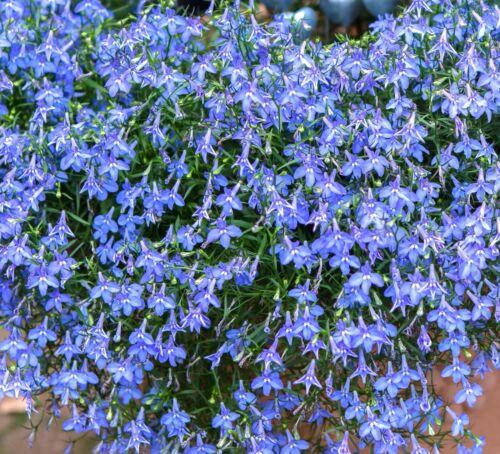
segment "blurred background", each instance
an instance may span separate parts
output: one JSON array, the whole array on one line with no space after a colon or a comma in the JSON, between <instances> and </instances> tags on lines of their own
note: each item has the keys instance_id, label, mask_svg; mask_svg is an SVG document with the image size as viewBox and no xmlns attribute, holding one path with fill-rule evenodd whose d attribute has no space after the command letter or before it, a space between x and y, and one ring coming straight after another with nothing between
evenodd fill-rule
<instances>
[{"instance_id":1,"label":"blurred background","mask_svg":"<svg viewBox=\"0 0 500 454\"><path fill-rule=\"evenodd\" d=\"M411 0L260 0L253 3L257 19L262 22L270 20L274 15L283 14L285 19L296 24L298 37L302 39L319 37L324 42L331 42L337 34L342 33L356 38L368 30L369 24L379 16L392 13ZM116 17L124 17L155 1L149 0L103 0L104 4L115 13ZM179 12L189 15L203 15L210 7L210 0L171 0ZM216 5L226 3L233 0L214 0ZM245 4L252 4L249 0L245 0Z\"/></svg>"}]
</instances>

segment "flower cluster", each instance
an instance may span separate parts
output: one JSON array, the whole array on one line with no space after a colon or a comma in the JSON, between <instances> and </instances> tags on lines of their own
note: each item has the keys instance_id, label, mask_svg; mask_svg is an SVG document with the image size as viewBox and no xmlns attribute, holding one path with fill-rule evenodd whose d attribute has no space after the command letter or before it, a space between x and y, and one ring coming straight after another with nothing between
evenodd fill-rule
<instances>
[{"instance_id":1,"label":"flower cluster","mask_svg":"<svg viewBox=\"0 0 500 454\"><path fill-rule=\"evenodd\" d=\"M30 414L41 405L56 418L66 406L72 415L62 423L66 431L93 431L100 439L97 452L137 452L149 445L152 452L216 453L235 449L252 453L349 452L368 445L377 453L427 453L452 436L460 453L480 453L485 441L469 432L469 417L437 394L430 378L431 371L458 385L454 403L473 405L482 392L477 378L500 366L500 203L499 119L500 105L500 8L485 0L414 0L400 17L388 16L374 23L371 32L356 42L344 39L329 45L301 40L293 25L282 17L262 26L251 13L231 6L204 19L182 16L162 5L146 6L135 16L119 22L96 0L0 0L0 321L7 335L0 343L0 396L23 396ZM34 397L49 392L51 398L42 405Z\"/></svg>"}]
</instances>

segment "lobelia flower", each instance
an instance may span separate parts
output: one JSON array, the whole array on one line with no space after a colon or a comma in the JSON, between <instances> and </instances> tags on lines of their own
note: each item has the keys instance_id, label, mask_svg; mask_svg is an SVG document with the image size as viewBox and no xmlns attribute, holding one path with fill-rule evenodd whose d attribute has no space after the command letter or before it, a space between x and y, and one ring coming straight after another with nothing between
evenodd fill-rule
<instances>
[{"instance_id":1,"label":"lobelia flower","mask_svg":"<svg viewBox=\"0 0 500 454\"><path fill-rule=\"evenodd\" d=\"M236 195L239 189L239 185L237 185L231 190L225 187L224 194L220 194L216 199L216 204L222 207L222 214L225 216L229 216L233 215L233 210L242 210L243 208L242 204L240 200Z\"/></svg>"},{"instance_id":2,"label":"lobelia flower","mask_svg":"<svg viewBox=\"0 0 500 454\"><path fill-rule=\"evenodd\" d=\"M48 317L46 316L43 321L42 325L38 327L31 330L28 335L28 339L32 340L36 340L38 345L43 348L47 345L47 341L54 342L57 338L56 333L52 330L48 328Z\"/></svg>"},{"instance_id":3,"label":"lobelia flower","mask_svg":"<svg viewBox=\"0 0 500 454\"><path fill-rule=\"evenodd\" d=\"M460 404L466 402L470 407L474 405L478 397L482 395L482 389L480 385L476 383L469 383L464 377L462 380L462 389L456 393L455 398L455 403Z\"/></svg>"},{"instance_id":4,"label":"lobelia flower","mask_svg":"<svg viewBox=\"0 0 500 454\"><path fill-rule=\"evenodd\" d=\"M240 385L237 391L235 391L234 396L238 404L238 408L241 410L246 410L250 406L256 404L256 397L253 393L246 391L243 385L242 381L240 381Z\"/></svg>"},{"instance_id":5,"label":"lobelia flower","mask_svg":"<svg viewBox=\"0 0 500 454\"><path fill-rule=\"evenodd\" d=\"M464 412L459 416L450 408L446 406L446 410L450 415L453 418L452 431L453 436L464 436L464 429L469 423L469 418Z\"/></svg>"},{"instance_id":6,"label":"lobelia flower","mask_svg":"<svg viewBox=\"0 0 500 454\"><path fill-rule=\"evenodd\" d=\"M172 408L166 413L161 417L161 422L166 428L169 437L183 437L187 432L186 426L191 420L188 414L180 408L176 398L173 398L172 403Z\"/></svg>"},{"instance_id":7,"label":"lobelia flower","mask_svg":"<svg viewBox=\"0 0 500 454\"><path fill-rule=\"evenodd\" d=\"M376 376L377 374L371 369L370 369L366 363L365 357L363 351L360 351L359 355L358 356L358 365L357 369L353 372L349 378L351 379L358 376L362 379L363 383L366 383L366 377L370 375L371 376Z\"/></svg>"},{"instance_id":8,"label":"lobelia flower","mask_svg":"<svg viewBox=\"0 0 500 454\"><path fill-rule=\"evenodd\" d=\"M258 389L262 389L262 391L265 396L269 396L271 389L278 390L283 389L283 384L280 378L279 373L271 370L269 366L265 366L264 370L261 375L256 377L251 384L251 388L254 390Z\"/></svg>"},{"instance_id":9,"label":"lobelia flower","mask_svg":"<svg viewBox=\"0 0 500 454\"><path fill-rule=\"evenodd\" d=\"M371 411L369 405L366 409L366 421L361 425L359 433L361 437L365 437L369 435L375 440L377 441L381 439L382 435L381 431L390 428L389 424L382 420L375 414Z\"/></svg>"},{"instance_id":10,"label":"lobelia flower","mask_svg":"<svg viewBox=\"0 0 500 454\"><path fill-rule=\"evenodd\" d=\"M230 246L231 238L239 238L242 234L241 230L237 226L231 225L227 225L226 219L220 218L216 222L216 227L208 232L207 239L207 243L211 243L217 241L225 248L227 248Z\"/></svg>"},{"instance_id":11,"label":"lobelia flower","mask_svg":"<svg viewBox=\"0 0 500 454\"><path fill-rule=\"evenodd\" d=\"M212 427L216 428L220 428L221 432L224 433L233 428L233 422L237 420L241 416L227 409L222 402L220 408L220 413L217 414L212 421Z\"/></svg>"},{"instance_id":12,"label":"lobelia flower","mask_svg":"<svg viewBox=\"0 0 500 454\"><path fill-rule=\"evenodd\" d=\"M373 285L380 287L384 287L384 283L382 277L377 273L372 272L370 264L367 262L361 266L360 271L353 274L348 281L350 286L356 287L360 287L365 294L368 294L371 287Z\"/></svg>"},{"instance_id":13,"label":"lobelia flower","mask_svg":"<svg viewBox=\"0 0 500 454\"><path fill-rule=\"evenodd\" d=\"M310 290L310 280L307 280L305 284L294 289L288 292L288 296L295 298L300 303L305 303L309 302L313 303L317 301L317 297L314 291Z\"/></svg>"},{"instance_id":14,"label":"lobelia flower","mask_svg":"<svg viewBox=\"0 0 500 454\"><path fill-rule=\"evenodd\" d=\"M432 344L432 341L424 325L421 326L420 334L417 341L419 348L426 353L428 353Z\"/></svg>"},{"instance_id":15,"label":"lobelia flower","mask_svg":"<svg viewBox=\"0 0 500 454\"><path fill-rule=\"evenodd\" d=\"M58 280L47 266L41 264L40 266L32 265L32 271L28 277L27 288L33 288L37 287L39 292L40 292L41 296L45 296L49 287L57 289L60 285Z\"/></svg>"},{"instance_id":16,"label":"lobelia flower","mask_svg":"<svg viewBox=\"0 0 500 454\"><path fill-rule=\"evenodd\" d=\"M295 381L294 384L304 384L306 388L306 394L309 394L310 386L314 386L322 390L322 386L319 381L316 377L315 372L315 360L313 359L310 363L306 373L300 378Z\"/></svg>"},{"instance_id":17,"label":"lobelia flower","mask_svg":"<svg viewBox=\"0 0 500 454\"><path fill-rule=\"evenodd\" d=\"M281 450L284 454L296 454L306 450L309 448L309 443L303 440L298 440L293 437L289 430L286 431L287 438L287 442Z\"/></svg>"}]
</instances>

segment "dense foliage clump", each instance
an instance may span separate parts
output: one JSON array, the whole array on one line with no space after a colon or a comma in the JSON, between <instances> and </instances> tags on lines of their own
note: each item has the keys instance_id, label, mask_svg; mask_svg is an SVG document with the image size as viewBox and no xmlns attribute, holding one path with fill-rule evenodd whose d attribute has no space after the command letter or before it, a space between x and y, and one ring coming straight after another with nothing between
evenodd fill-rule
<instances>
[{"instance_id":1,"label":"dense foliage clump","mask_svg":"<svg viewBox=\"0 0 500 454\"><path fill-rule=\"evenodd\" d=\"M360 41L301 42L294 26L282 18L261 26L249 11L230 7L205 19L183 17L161 5L144 7L138 15L118 22L97 0L2 0L0 4L0 322L8 336L0 344L0 395L25 397L30 413L39 406L58 418L63 406L72 410L62 427L75 432L94 431L100 439L98 452L138 451L149 444L151 452L347 453L367 445L376 453L421 452L439 448L448 435L456 440L459 452L481 452L484 441L468 431L468 417L436 394L429 372L437 372L460 387L454 402L474 405L482 390L476 378L499 367L500 273L500 163L497 152L500 142L500 8L492 2L471 0L415 0L398 19L387 15ZM49 392L49 402L41 403L36 396Z\"/></svg>"}]
</instances>

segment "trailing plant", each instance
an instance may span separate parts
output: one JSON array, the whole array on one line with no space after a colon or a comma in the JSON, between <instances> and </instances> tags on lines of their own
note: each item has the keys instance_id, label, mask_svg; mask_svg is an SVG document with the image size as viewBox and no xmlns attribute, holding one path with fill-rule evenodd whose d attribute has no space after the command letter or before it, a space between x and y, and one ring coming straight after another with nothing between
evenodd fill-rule
<instances>
[{"instance_id":1,"label":"trailing plant","mask_svg":"<svg viewBox=\"0 0 500 454\"><path fill-rule=\"evenodd\" d=\"M349 453L368 445L375 453L425 453L454 438L458 452L481 452L485 440L468 431L468 418L438 394L431 379L434 371L459 386L454 402L473 406L482 391L477 379L499 365L499 291L500 87L500 9L491 2L471 0L414 0L400 17L385 16L361 40L344 40L331 44L302 40L295 26L280 16L266 26L256 22L251 9L212 9L206 18L183 17L161 4L144 6L137 15L118 20L96 0L4 0L0 2L0 323L8 335L0 343L0 395L26 398L28 415L42 410L57 418L66 406L72 413L63 423L65 431L94 432L100 439L96 452L137 452L148 445L151 452Z\"/></svg>"}]
</instances>

